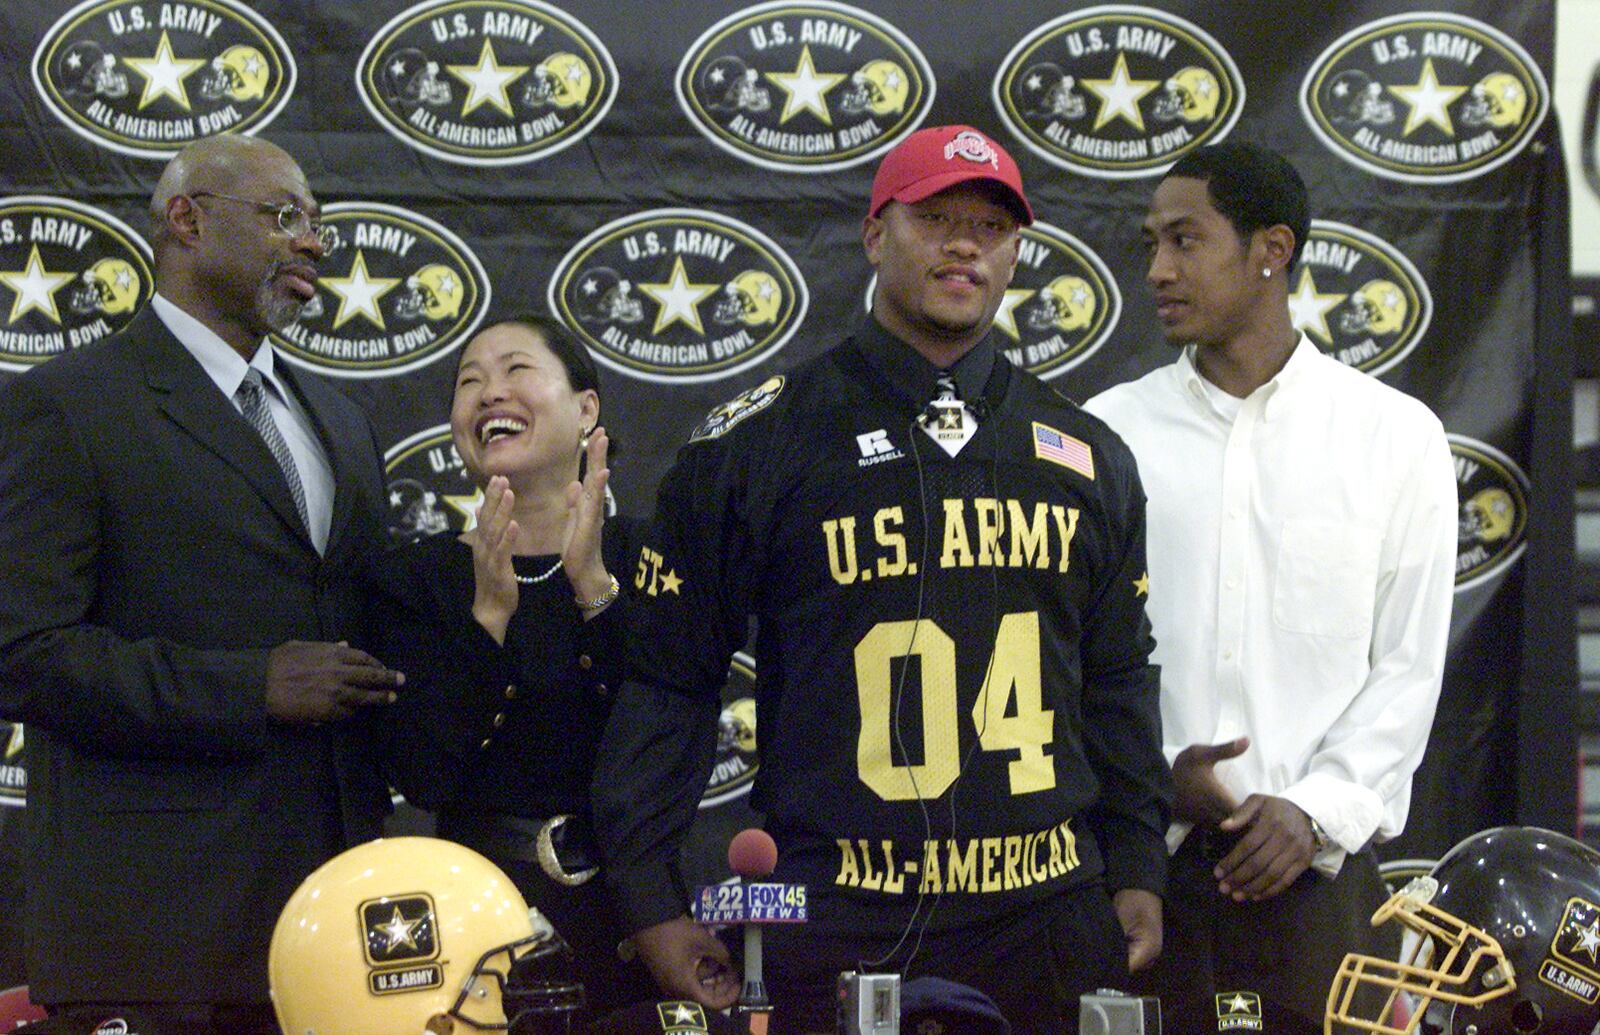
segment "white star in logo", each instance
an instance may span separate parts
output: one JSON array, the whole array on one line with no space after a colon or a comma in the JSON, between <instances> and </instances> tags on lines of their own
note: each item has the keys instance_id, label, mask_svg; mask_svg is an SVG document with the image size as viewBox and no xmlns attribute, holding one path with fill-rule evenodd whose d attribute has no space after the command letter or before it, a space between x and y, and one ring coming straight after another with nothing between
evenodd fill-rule
<instances>
[{"instance_id":1,"label":"white star in logo","mask_svg":"<svg viewBox=\"0 0 1600 1035\"><path fill-rule=\"evenodd\" d=\"M13 726L4 756L8 762L21 753L25 746L24 724L18 723Z\"/></svg>"},{"instance_id":2,"label":"white star in logo","mask_svg":"<svg viewBox=\"0 0 1600 1035\"><path fill-rule=\"evenodd\" d=\"M34 309L41 312L57 325L62 322L54 296L55 292L76 278L70 273L54 273L46 270L40 257L38 244L33 244L24 271L0 271L0 282L16 293L7 324L14 324L21 317Z\"/></svg>"},{"instance_id":3,"label":"white star in logo","mask_svg":"<svg viewBox=\"0 0 1600 1035\"><path fill-rule=\"evenodd\" d=\"M178 59L173 55L167 32L163 30L156 53L152 58L123 57L123 61L146 80L138 107L140 111L164 95L170 97L185 111L190 111L191 107L183 80L207 63L199 59Z\"/></svg>"},{"instance_id":4,"label":"white star in logo","mask_svg":"<svg viewBox=\"0 0 1600 1035\"><path fill-rule=\"evenodd\" d=\"M381 329L386 330L383 315L377 303L383 295L400 282L400 278L377 278L369 276L362 251L358 249L349 275L345 277L321 277L318 282L340 297L340 306L333 323L335 331L355 316L360 315Z\"/></svg>"},{"instance_id":5,"label":"white star in logo","mask_svg":"<svg viewBox=\"0 0 1600 1035\"><path fill-rule=\"evenodd\" d=\"M478 63L474 66L462 65L448 65L447 70L470 88L461 112L462 118L488 102L509 117L513 112L506 90L508 85L527 72L529 66L501 65L497 62L490 40L486 38L481 49Z\"/></svg>"},{"instance_id":6,"label":"white star in logo","mask_svg":"<svg viewBox=\"0 0 1600 1035\"><path fill-rule=\"evenodd\" d=\"M1080 83L1099 97L1101 102L1094 126L1096 130L1114 118L1121 117L1142 132L1145 128L1138 102L1146 95L1160 86L1160 80L1134 80L1129 77L1125 54L1119 51L1111 79L1084 79Z\"/></svg>"},{"instance_id":7,"label":"white star in logo","mask_svg":"<svg viewBox=\"0 0 1600 1035\"><path fill-rule=\"evenodd\" d=\"M1008 288L992 322L1014 341L1020 341L1020 332L1017 326L1014 309L1037 292L1033 289Z\"/></svg>"},{"instance_id":8,"label":"white star in logo","mask_svg":"<svg viewBox=\"0 0 1600 1035\"><path fill-rule=\"evenodd\" d=\"M408 920L404 918L398 906L396 905L391 920L377 928L384 933L388 940L387 950L391 951L401 944L416 950L417 946L414 936L415 928L422 923L423 918Z\"/></svg>"},{"instance_id":9,"label":"white star in logo","mask_svg":"<svg viewBox=\"0 0 1600 1035\"><path fill-rule=\"evenodd\" d=\"M695 1012L687 1003L680 1003L674 1008L673 1015L673 1023L693 1023L697 1021L698 1017Z\"/></svg>"},{"instance_id":10,"label":"white star in logo","mask_svg":"<svg viewBox=\"0 0 1600 1035\"><path fill-rule=\"evenodd\" d=\"M484 502L484 497L481 487L469 495L456 495L444 494L440 497L448 505L464 516L463 531L472 531L476 526L478 512Z\"/></svg>"},{"instance_id":11,"label":"white star in logo","mask_svg":"<svg viewBox=\"0 0 1600 1035\"><path fill-rule=\"evenodd\" d=\"M1347 298L1348 294L1318 293L1311 271L1303 267L1294 295L1289 296L1288 303L1294 329L1312 335L1327 345L1332 345L1333 339L1327 325L1327 314Z\"/></svg>"},{"instance_id":12,"label":"white star in logo","mask_svg":"<svg viewBox=\"0 0 1600 1035\"><path fill-rule=\"evenodd\" d=\"M808 46L804 46L794 73L766 72L765 76L786 93L784 109L780 117L780 126L802 111L809 110L826 125L831 125L831 116L825 101L825 94L847 76L842 74L817 72L814 67Z\"/></svg>"},{"instance_id":13,"label":"white star in logo","mask_svg":"<svg viewBox=\"0 0 1600 1035\"><path fill-rule=\"evenodd\" d=\"M1448 136L1454 136L1453 126L1448 110L1448 106L1468 90L1466 86L1443 86L1438 81L1430 58L1425 60L1422 72L1417 83L1410 86L1388 86L1388 90L1405 102L1410 108L1402 136L1408 136L1424 122L1432 122Z\"/></svg>"},{"instance_id":14,"label":"white star in logo","mask_svg":"<svg viewBox=\"0 0 1600 1035\"><path fill-rule=\"evenodd\" d=\"M1240 993L1236 993L1233 998L1227 1001L1227 1007L1231 1014L1248 1014L1252 1013L1252 1002Z\"/></svg>"},{"instance_id":15,"label":"white star in logo","mask_svg":"<svg viewBox=\"0 0 1600 1035\"><path fill-rule=\"evenodd\" d=\"M1600 961L1597 957L1600 957L1600 921L1592 920L1588 928L1582 928L1577 931L1578 943L1575 949L1589 953L1592 961Z\"/></svg>"},{"instance_id":16,"label":"white star in logo","mask_svg":"<svg viewBox=\"0 0 1600 1035\"><path fill-rule=\"evenodd\" d=\"M639 288L659 304L652 333L657 334L674 322L680 321L693 328L697 334L704 334L704 327L698 311L698 304L719 289L717 284L698 284L689 282L681 255L675 261L669 281L665 283L640 283Z\"/></svg>"}]
</instances>

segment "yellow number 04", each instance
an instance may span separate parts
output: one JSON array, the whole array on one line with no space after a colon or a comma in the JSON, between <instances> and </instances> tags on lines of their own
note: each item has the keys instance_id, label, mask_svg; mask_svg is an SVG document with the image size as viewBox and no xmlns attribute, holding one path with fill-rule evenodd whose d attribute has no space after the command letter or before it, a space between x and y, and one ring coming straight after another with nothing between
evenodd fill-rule
<instances>
[{"instance_id":1,"label":"yellow number 04","mask_svg":"<svg viewBox=\"0 0 1600 1035\"><path fill-rule=\"evenodd\" d=\"M933 620L879 622L857 643L854 653L860 713L858 768L860 780L886 801L940 797L954 781L960 770L955 643ZM985 751L1017 750L1020 756L1008 764L1011 793L1015 796L1055 787L1055 771L1045 748L1053 739L1053 711L1042 708L1038 612L1005 614L998 627L991 663L970 715ZM893 717L892 659L918 657L921 670L923 763L895 766L891 752ZM1006 714L1014 697L1014 713Z\"/></svg>"}]
</instances>

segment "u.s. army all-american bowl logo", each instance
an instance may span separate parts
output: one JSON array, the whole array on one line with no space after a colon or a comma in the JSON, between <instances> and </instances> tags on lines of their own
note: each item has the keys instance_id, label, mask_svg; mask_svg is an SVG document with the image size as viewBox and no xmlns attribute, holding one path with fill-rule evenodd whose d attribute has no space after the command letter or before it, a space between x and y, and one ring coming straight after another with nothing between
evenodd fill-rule
<instances>
[{"instance_id":1,"label":"u.s. army all-american bowl logo","mask_svg":"<svg viewBox=\"0 0 1600 1035\"><path fill-rule=\"evenodd\" d=\"M772 2L746 8L711 26L691 47L677 70L675 85L679 103L693 125L723 149L752 164L781 171L819 173L854 166L878 156L916 128L929 111L936 89L932 71L921 51L893 25L867 12L827 0L806 3Z\"/></svg>"},{"instance_id":2,"label":"u.s. army all-american bowl logo","mask_svg":"<svg viewBox=\"0 0 1600 1035\"><path fill-rule=\"evenodd\" d=\"M295 322L272 337L289 360L328 375L356 378L388 377L434 362L466 339L482 321L491 293L488 277L478 260L461 239L440 224L404 209L370 201L329 204L322 212L323 224L338 231L320 266L317 292Z\"/></svg>"},{"instance_id":3,"label":"u.s. army all-american bowl logo","mask_svg":"<svg viewBox=\"0 0 1600 1035\"><path fill-rule=\"evenodd\" d=\"M1245 84L1231 56L1206 31L1174 15L1144 7L1113 5L1087 8L1046 22L1016 44L1001 65L993 84L993 98L1002 119L1025 146L1052 163L1083 175L1101 178L1126 178L1159 174L1192 149L1223 139L1238 120L1245 98Z\"/></svg>"},{"instance_id":4,"label":"u.s. army all-american bowl logo","mask_svg":"<svg viewBox=\"0 0 1600 1035\"><path fill-rule=\"evenodd\" d=\"M1456 474L1459 505L1458 549L1455 588L1458 592L1499 575L1522 556L1526 546L1529 482L1523 471L1505 454L1481 441L1450 433L1448 437Z\"/></svg>"},{"instance_id":5,"label":"u.s. army all-american bowl logo","mask_svg":"<svg viewBox=\"0 0 1600 1035\"><path fill-rule=\"evenodd\" d=\"M745 651L735 653L730 661L727 679L722 695L723 707L719 716L715 762L699 805L701 809L712 808L748 794L759 769L755 691L756 671L754 658Z\"/></svg>"},{"instance_id":6,"label":"u.s. army all-american bowl logo","mask_svg":"<svg viewBox=\"0 0 1600 1035\"><path fill-rule=\"evenodd\" d=\"M633 377L660 382L700 382L724 378L765 360L786 343L802 323L809 301L808 289L795 262L763 233L739 221L706 210L656 209L630 215L601 227L575 245L559 263L549 285L550 310L587 343L600 363Z\"/></svg>"},{"instance_id":7,"label":"u.s. army all-american bowl logo","mask_svg":"<svg viewBox=\"0 0 1600 1035\"><path fill-rule=\"evenodd\" d=\"M60 17L36 47L32 65L33 81L47 108L76 133L100 145L129 155L166 159L193 140L225 132L256 133L281 111L294 90L297 67L283 39L267 20L237 0L190 0L186 2L136 2L132 0L87 0Z\"/></svg>"},{"instance_id":8,"label":"u.s. army all-american bowl logo","mask_svg":"<svg viewBox=\"0 0 1600 1035\"><path fill-rule=\"evenodd\" d=\"M98 209L63 197L18 195L0 199L0 370L23 371L63 352L105 337L125 326L153 293L152 254L145 240L128 225Z\"/></svg>"},{"instance_id":9,"label":"u.s. army all-american bowl logo","mask_svg":"<svg viewBox=\"0 0 1600 1035\"><path fill-rule=\"evenodd\" d=\"M356 73L358 93L370 113L388 132L420 151L452 162L488 166L530 162L564 149L582 138L604 118L615 98L619 80L611 55L588 27L571 15L538 0L430 0L403 10L379 30L362 53Z\"/></svg>"},{"instance_id":10,"label":"u.s. army all-american bowl logo","mask_svg":"<svg viewBox=\"0 0 1600 1035\"><path fill-rule=\"evenodd\" d=\"M1518 43L1489 25L1455 14L1419 12L1383 18L1363 25L1342 36L1318 57L1302 82L1300 109L1317 137L1343 160L1383 177L1415 183L1455 182L1477 176L1510 160L1524 148L1548 111L1549 91L1542 70Z\"/></svg>"},{"instance_id":11,"label":"u.s. army all-american bowl logo","mask_svg":"<svg viewBox=\"0 0 1600 1035\"><path fill-rule=\"evenodd\" d=\"M1012 363L1044 379L1056 378L1077 366L1099 349L1117 325L1122 307L1120 292L1108 267L1088 245L1068 232L1038 220L1021 229L1018 264L993 322L1004 337L997 342ZM863 303L870 312L878 278L870 278Z\"/></svg>"},{"instance_id":12,"label":"u.s. army all-american bowl logo","mask_svg":"<svg viewBox=\"0 0 1600 1035\"><path fill-rule=\"evenodd\" d=\"M1393 245L1355 226L1315 219L1291 283L1289 306L1294 327L1307 335L1320 350L1348 365L1374 375L1387 371L1406 356L1427 331L1432 315L1432 295L1416 267Z\"/></svg>"},{"instance_id":13,"label":"u.s. army all-american bowl logo","mask_svg":"<svg viewBox=\"0 0 1600 1035\"><path fill-rule=\"evenodd\" d=\"M482 492L473 481L453 443L450 426L446 423L419 431L388 449L384 461L388 493L388 529L396 540L403 541L440 532L469 530L475 526L477 512L483 500Z\"/></svg>"}]
</instances>

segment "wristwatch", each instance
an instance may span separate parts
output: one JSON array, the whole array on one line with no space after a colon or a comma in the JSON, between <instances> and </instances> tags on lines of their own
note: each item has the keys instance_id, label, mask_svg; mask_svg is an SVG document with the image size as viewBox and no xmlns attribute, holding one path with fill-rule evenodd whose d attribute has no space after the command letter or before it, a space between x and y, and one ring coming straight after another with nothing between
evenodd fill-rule
<instances>
[{"instance_id":1,"label":"wristwatch","mask_svg":"<svg viewBox=\"0 0 1600 1035\"><path fill-rule=\"evenodd\" d=\"M1315 850L1319 853L1333 846L1333 841L1315 817L1308 815Z\"/></svg>"}]
</instances>

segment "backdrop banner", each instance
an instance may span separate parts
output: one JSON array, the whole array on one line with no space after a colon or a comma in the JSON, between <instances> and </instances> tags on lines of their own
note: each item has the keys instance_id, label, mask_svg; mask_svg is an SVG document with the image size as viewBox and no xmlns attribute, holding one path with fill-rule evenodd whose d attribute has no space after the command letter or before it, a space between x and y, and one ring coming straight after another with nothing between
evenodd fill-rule
<instances>
[{"instance_id":1,"label":"backdrop banner","mask_svg":"<svg viewBox=\"0 0 1600 1035\"><path fill-rule=\"evenodd\" d=\"M1461 505L1457 589L1446 686L1404 837L1383 849L1390 856L1436 856L1466 832L1512 820L1574 830L1577 733L1571 585L1570 411L1565 178L1550 103L1554 0L1236 4L935 4L881 0L650 5L506 0L85 0L6 0L0 11L0 381L116 331L150 298L147 200L166 159L188 141L217 132L261 134L299 159L337 236L311 306L273 342L293 365L324 376L368 410L385 447L395 536L468 526L477 498L450 443L446 419L457 351L489 314L528 310L556 316L585 341L602 366L605 426L626 446L611 482L618 510L644 516L676 450L710 408L828 348L865 316L872 272L859 241L873 169L883 153L918 127L962 121L989 133L1017 157L1037 216L998 320L1010 358L1077 400L1171 361L1146 287L1138 224L1161 173L1193 148L1226 138L1258 141L1287 153L1309 184L1316 220L1290 295L1295 325L1329 354L1423 400L1442 417L1454 451ZM750 687L759 659L740 658L725 696L722 747L691 856L698 875L716 877L728 832L745 822L760 744ZM24 732L1 726L0 805L26 804ZM15 937L0 929L0 986L13 982ZM14 826L0 815L0 866L14 865Z\"/></svg>"}]
</instances>

